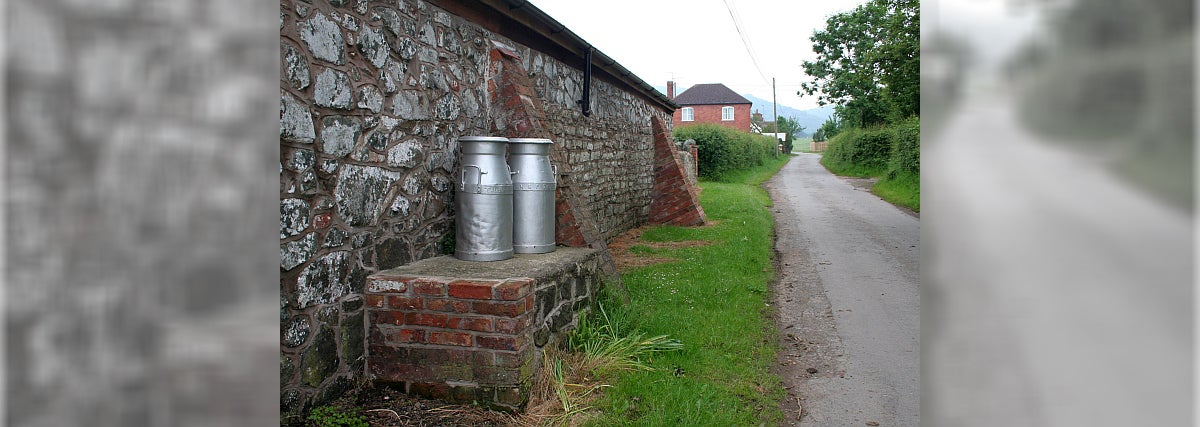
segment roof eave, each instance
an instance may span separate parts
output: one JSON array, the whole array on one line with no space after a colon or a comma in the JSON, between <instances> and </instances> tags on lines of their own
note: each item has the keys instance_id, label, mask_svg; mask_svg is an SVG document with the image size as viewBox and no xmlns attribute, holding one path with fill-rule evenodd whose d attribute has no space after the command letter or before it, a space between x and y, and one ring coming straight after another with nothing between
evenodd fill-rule
<instances>
[{"instance_id":1,"label":"roof eave","mask_svg":"<svg viewBox=\"0 0 1200 427\"><path fill-rule=\"evenodd\" d=\"M582 61L590 47L592 54L593 73L598 70L631 89L648 100L670 112L678 109L679 105L608 56L591 45L568 28L526 0L480 0L476 3L484 5L501 15L515 21L545 40L574 55ZM440 5L454 2L447 0L431 0L431 3ZM469 6L469 2L462 2Z\"/></svg>"}]
</instances>

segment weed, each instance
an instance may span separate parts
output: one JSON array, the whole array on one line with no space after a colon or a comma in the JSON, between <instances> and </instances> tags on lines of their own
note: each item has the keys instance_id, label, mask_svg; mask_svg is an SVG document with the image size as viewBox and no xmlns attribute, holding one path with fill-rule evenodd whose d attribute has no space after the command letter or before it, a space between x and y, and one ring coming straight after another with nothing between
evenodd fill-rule
<instances>
[{"instance_id":1,"label":"weed","mask_svg":"<svg viewBox=\"0 0 1200 427\"><path fill-rule=\"evenodd\" d=\"M621 321L616 321L610 317L603 303L598 303L596 314L590 321L588 317L581 318L577 330L568 338L568 348L583 355L582 369L601 375L617 370L652 370L649 361L655 353L682 350L684 345L679 340L669 338L665 335L659 335L647 338L644 334L626 330Z\"/></svg>"},{"instance_id":2,"label":"weed","mask_svg":"<svg viewBox=\"0 0 1200 427\"><path fill-rule=\"evenodd\" d=\"M365 417L360 414L358 408L354 408L349 410L344 410L331 406L321 406L312 411L307 419L314 427L369 427Z\"/></svg>"}]
</instances>

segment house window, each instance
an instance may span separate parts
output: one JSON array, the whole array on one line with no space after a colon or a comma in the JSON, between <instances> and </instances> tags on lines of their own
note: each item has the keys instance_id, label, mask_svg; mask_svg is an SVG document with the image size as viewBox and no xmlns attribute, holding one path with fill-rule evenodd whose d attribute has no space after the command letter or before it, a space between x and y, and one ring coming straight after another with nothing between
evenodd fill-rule
<instances>
[{"instance_id":1,"label":"house window","mask_svg":"<svg viewBox=\"0 0 1200 427\"><path fill-rule=\"evenodd\" d=\"M722 121L734 121L734 107L730 106L723 106L722 109Z\"/></svg>"},{"instance_id":2,"label":"house window","mask_svg":"<svg viewBox=\"0 0 1200 427\"><path fill-rule=\"evenodd\" d=\"M683 107L682 110L682 121L694 121L694 112L692 107Z\"/></svg>"}]
</instances>

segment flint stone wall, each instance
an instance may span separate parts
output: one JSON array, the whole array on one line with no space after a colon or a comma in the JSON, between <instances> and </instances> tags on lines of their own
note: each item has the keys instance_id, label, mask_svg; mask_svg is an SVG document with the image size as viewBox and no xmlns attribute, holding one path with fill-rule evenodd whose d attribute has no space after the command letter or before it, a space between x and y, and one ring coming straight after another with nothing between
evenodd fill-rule
<instances>
[{"instance_id":1,"label":"flint stone wall","mask_svg":"<svg viewBox=\"0 0 1200 427\"><path fill-rule=\"evenodd\" d=\"M616 86L594 78L592 84L593 115L584 118L575 101L582 97L583 72L549 56L521 45L423 1L403 0L381 3L358 0L280 0L280 337L281 415L286 420L308 408L333 400L364 377L363 289L368 274L447 253L454 227L454 176L458 136L490 134L506 125L493 116L486 82L488 58L493 39L516 49L535 83L556 143L566 149L577 182L587 183L582 192L605 240L647 221L653 185L653 149L649 117L669 118L669 113Z\"/></svg>"}]
</instances>

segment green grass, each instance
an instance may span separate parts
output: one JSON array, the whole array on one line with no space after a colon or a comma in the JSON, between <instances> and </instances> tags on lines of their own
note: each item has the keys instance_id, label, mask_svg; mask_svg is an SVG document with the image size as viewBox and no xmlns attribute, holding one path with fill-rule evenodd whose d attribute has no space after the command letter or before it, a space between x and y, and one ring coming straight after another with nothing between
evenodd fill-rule
<instances>
[{"instance_id":1,"label":"green grass","mask_svg":"<svg viewBox=\"0 0 1200 427\"><path fill-rule=\"evenodd\" d=\"M812 136L807 136L802 138L798 138L793 141L793 152L803 152L808 153L812 152Z\"/></svg>"},{"instance_id":2,"label":"green grass","mask_svg":"<svg viewBox=\"0 0 1200 427\"><path fill-rule=\"evenodd\" d=\"M710 221L720 222L713 226L694 228L664 226L648 229L641 238L647 241L709 240L711 245L665 250L661 255L676 257L680 261L635 269L621 275L632 302L628 305L609 304L610 316L633 320L633 328L649 336L666 335L683 343L683 350L660 353L645 361L654 370L616 371L600 399L590 405L601 412L588 420L588 425L634 425L657 426L694 425L778 425L783 417L778 405L784 394L780 379L769 370L776 358L775 332L768 316L768 283L773 278L771 201L759 184L779 170L788 158L782 155L753 170L737 174L737 183L702 182L701 202Z\"/></svg>"},{"instance_id":3,"label":"green grass","mask_svg":"<svg viewBox=\"0 0 1200 427\"><path fill-rule=\"evenodd\" d=\"M877 182L871 189L872 192L883 199L894 204L907 207L918 212L920 211L920 178L909 174L899 174L894 178L884 178Z\"/></svg>"},{"instance_id":4,"label":"green grass","mask_svg":"<svg viewBox=\"0 0 1200 427\"><path fill-rule=\"evenodd\" d=\"M842 176L858 177L862 178L873 177L877 177L884 174L884 169L877 167L865 167L860 165L844 162L837 161L823 156L820 163L826 167L831 173Z\"/></svg>"}]
</instances>

